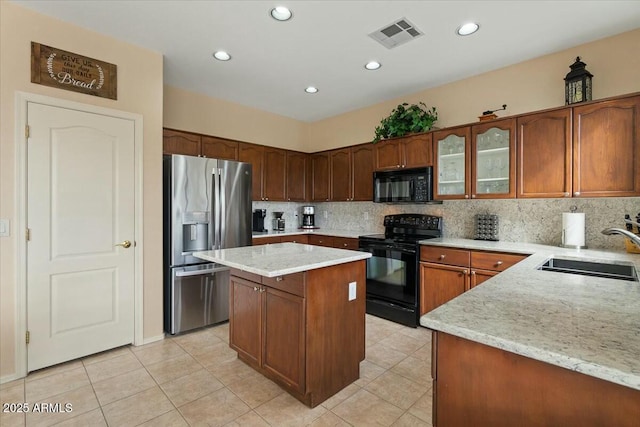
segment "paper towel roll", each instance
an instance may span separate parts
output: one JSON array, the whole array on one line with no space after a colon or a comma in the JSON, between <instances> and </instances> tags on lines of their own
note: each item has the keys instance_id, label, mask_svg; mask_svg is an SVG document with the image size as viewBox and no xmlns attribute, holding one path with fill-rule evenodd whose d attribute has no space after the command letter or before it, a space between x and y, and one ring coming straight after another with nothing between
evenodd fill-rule
<instances>
[{"instance_id":1,"label":"paper towel roll","mask_svg":"<svg viewBox=\"0 0 640 427\"><path fill-rule=\"evenodd\" d=\"M585 214L572 212L573 213L562 213L562 234L563 240L562 245L566 247L577 248L586 248L585 241Z\"/></svg>"}]
</instances>

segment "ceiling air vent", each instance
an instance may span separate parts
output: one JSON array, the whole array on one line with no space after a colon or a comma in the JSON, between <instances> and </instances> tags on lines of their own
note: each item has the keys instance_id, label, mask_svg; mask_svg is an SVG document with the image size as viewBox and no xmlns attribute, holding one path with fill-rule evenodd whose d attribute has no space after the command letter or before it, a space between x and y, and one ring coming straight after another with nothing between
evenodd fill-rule
<instances>
[{"instance_id":1,"label":"ceiling air vent","mask_svg":"<svg viewBox=\"0 0 640 427\"><path fill-rule=\"evenodd\" d=\"M405 18L401 18L395 22L369 34L369 36L380 43L387 48L391 49L423 35L423 33L414 26L410 21Z\"/></svg>"}]
</instances>

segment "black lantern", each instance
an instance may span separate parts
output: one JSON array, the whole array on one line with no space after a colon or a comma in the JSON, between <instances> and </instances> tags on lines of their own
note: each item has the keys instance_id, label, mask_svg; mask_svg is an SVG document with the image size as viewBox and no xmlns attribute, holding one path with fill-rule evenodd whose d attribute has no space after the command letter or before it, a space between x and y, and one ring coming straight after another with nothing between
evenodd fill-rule
<instances>
[{"instance_id":1,"label":"black lantern","mask_svg":"<svg viewBox=\"0 0 640 427\"><path fill-rule=\"evenodd\" d=\"M592 79L593 75L585 69L586 64L580 60L580 57L577 57L575 63L570 66L571 70L565 77L565 100L566 105L592 100Z\"/></svg>"}]
</instances>

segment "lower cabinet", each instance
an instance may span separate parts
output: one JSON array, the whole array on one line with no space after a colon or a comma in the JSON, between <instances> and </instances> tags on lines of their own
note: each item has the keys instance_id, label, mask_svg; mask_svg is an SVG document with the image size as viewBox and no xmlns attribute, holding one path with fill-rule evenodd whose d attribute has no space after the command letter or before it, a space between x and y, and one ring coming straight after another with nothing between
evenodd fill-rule
<instances>
[{"instance_id":1,"label":"lower cabinet","mask_svg":"<svg viewBox=\"0 0 640 427\"><path fill-rule=\"evenodd\" d=\"M489 279L509 267L524 259L525 255L498 252L478 251L473 251L462 249L426 245L421 247L420 254L420 316L432 310Z\"/></svg>"},{"instance_id":2,"label":"lower cabinet","mask_svg":"<svg viewBox=\"0 0 640 427\"><path fill-rule=\"evenodd\" d=\"M359 378L359 366L365 355L365 295L366 263L363 260L271 278L235 269L231 270L230 294L229 345L236 350L240 359L281 386L292 395L307 405L314 407ZM356 298L349 300L349 285L352 281L356 283Z\"/></svg>"},{"instance_id":3,"label":"lower cabinet","mask_svg":"<svg viewBox=\"0 0 640 427\"><path fill-rule=\"evenodd\" d=\"M432 347L433 409L433 425L450 427L476 425L481 426L637 426L640 418L640 391L557 366L437 331L433 333Z\"/></svg>"}]
</instances>

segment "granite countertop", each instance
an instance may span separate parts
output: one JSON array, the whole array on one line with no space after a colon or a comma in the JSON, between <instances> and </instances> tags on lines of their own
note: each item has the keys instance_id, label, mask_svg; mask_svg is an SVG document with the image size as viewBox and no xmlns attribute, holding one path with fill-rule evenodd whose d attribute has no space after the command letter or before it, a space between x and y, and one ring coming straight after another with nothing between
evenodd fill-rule
<instances>
[{"instance_id":1,"label":"granite countertop","mask_svg":"<svg viewBox=\"0 0 640 427\"><path fill-rule=\"evenodd\" d=\"M420 324L426 327L518 354L629 387L640 390L640 282L634 282L537 270L536 268L551 256L607 262L635 264L636 273L640 272L640 256L624 252L595 250L578 250L542 245L440 238L420 242L426 245L436 245L479 250L499 251L530 254L529 257L480 285L421 317Z\"/></svg>"},{"instance_id":2,"label":"granite countertop","mask_svg":"<svg viewBox=\"0 0 640 427\"><path fill-rule=\"evenodd\" d=\"M274 277L361 260L371 257L371 253L294 243L277 243L269 245L250 246L199 252L193 253L196 257L266 277Z\"/></svg>"},{"instance_id":3,"label":"granite countertop","mask_svg":"<svg viewBox=\"0 0 640 427\"><path fill-rule=\"evenodd\" d=\"M297 229L285 229L285 231L274 231L270 230L266 232L253 232L251 237L256 238L278 236L314 234L338 237L353 238L357 238L362 235L364 235L380 233L380 231L357 231L334 229L323 229L319 228L315 229Z\"/></svg>"}]
</instances>

